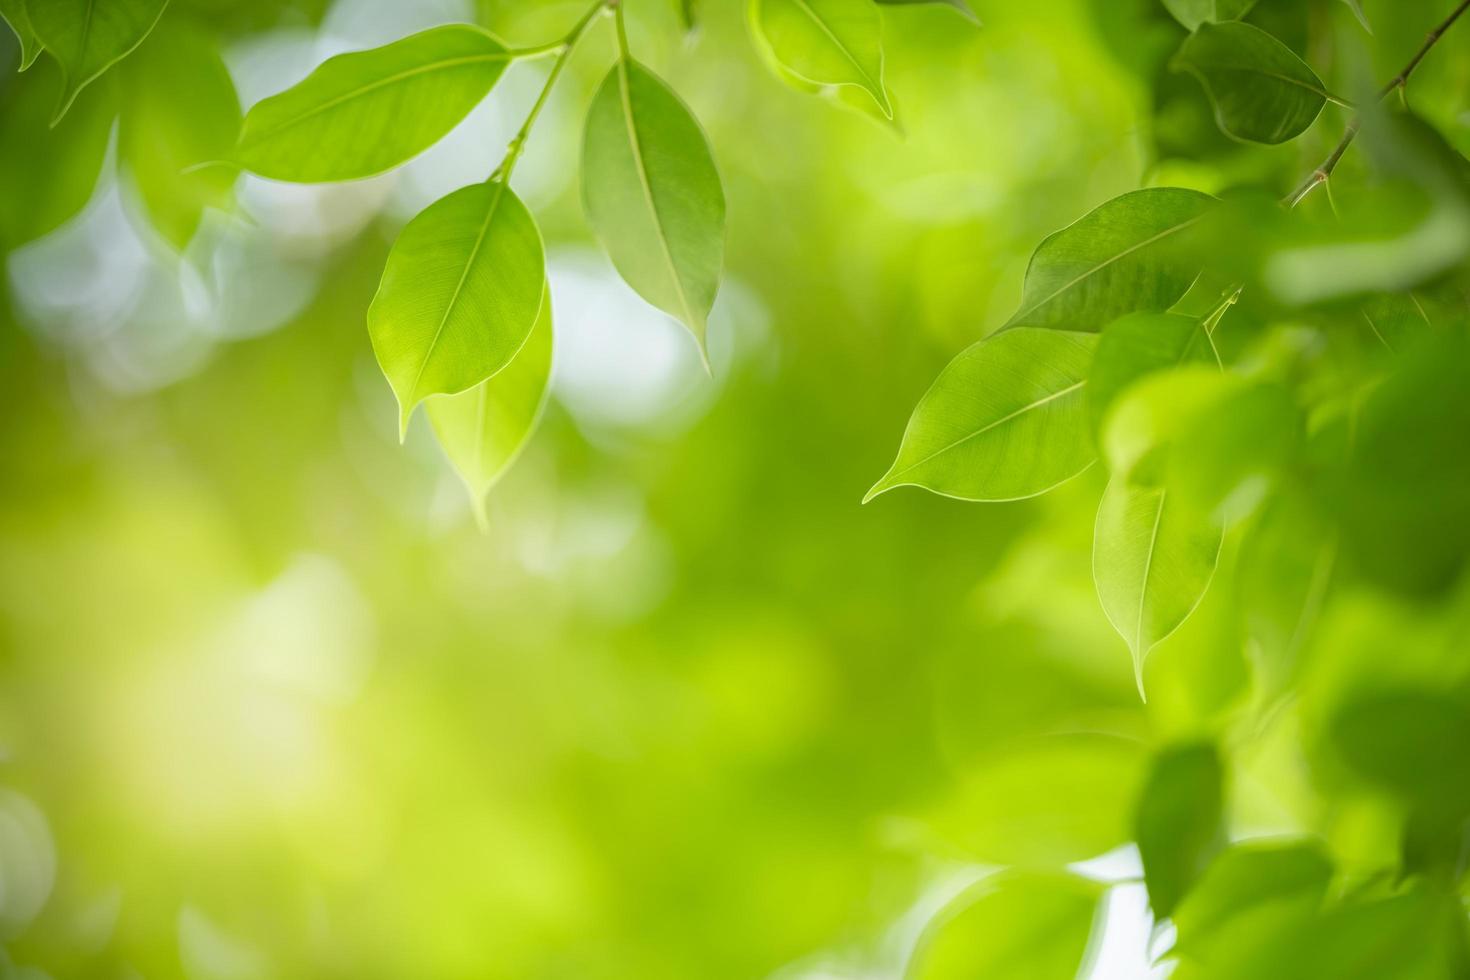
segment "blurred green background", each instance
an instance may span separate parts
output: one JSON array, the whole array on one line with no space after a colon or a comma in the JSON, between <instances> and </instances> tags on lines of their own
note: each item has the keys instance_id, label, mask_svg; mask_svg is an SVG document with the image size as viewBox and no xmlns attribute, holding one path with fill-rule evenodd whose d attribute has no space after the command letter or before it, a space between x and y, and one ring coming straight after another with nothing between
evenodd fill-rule
<instances>
[{"instance_id":1,"label":"blurred green background","mask_svg":"<svg viewBox=\"0 0 1470 980\"><path fill-rule=\"evenodd\" d=\"M1088 565L1100 472L1037 501L978 507L907 490L858 504L890 460L912 405L946 361L1014 309L1027 256L1041 238L1112 195L1162 180L1216 191L1242 180L1299 178L1334 140L1331 126L1289 149L1179 153L1211 115L1192 80L1153 84L1182 32L1154 2L979 3L980 29L939 5L886 10L887 75L903 132L785 87L760 63L734 0L706 0L699 34L686 39L673 1L627 0L634 48L685 96L710 134L730 202L728 273L711 323L712 380L683 331L624 287L588 236L575 183L581 112L615 52L609 28L590 36L555 95L515 176L547 239L557 334L552 404L529 449L491 496L485 534L420 417L400 449L393 398L374 365L363 317L395 231L428 201L489 171L538 88L545 63L521 64L447 141L397 173L346 186L293 187L242 177L236 213L213 213L182 258L141 223L129 181L49 167L12 109L2 125L7 229L45 198L83 193L86 210L46 235L7 234L0 338L0 921L10 959L60 977L868 978L894 975L935 895L974 865L946 818L969 771L1040 732L1108 732L1136 745L1221 730L1252 689L1227 569L1195 618L1150 658L1148 705L1138 702L1128 652L1098 608ZM476 19L519 45L559 36L584 3L176 0L169 13L216 34L244 105L291 84L328 54L380 44L434 23ZM1248 830L1321 830L1340 857L1381 846L1383 809L1336 797L1329 821L1297 751L1297 719L1267 715L1238 747L1232 816ZM1403 619L1427 636L1465 611L1457 599L1438 620L1376 596L1347 597L1328 610L1324 630L1350 648ZM1383 75L1423 33L1376 3ZM24 76L0 71L0 99L12 106L55 69L43 63ZM1427 88L1465 76L1458 62L1426 64ZM1147 975L1146 957L1104 963L1118 977ZM1347 30L1347 6L1332 3L1327 30ZM1128 839L1092 825L1099 852Z\"/></svg>"}]
</instances>

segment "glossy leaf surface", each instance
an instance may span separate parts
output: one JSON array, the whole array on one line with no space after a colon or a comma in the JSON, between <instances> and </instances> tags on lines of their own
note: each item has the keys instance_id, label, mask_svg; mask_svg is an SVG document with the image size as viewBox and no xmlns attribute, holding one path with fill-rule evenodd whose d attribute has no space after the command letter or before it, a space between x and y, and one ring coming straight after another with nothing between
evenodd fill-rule
<instances>
[{"instance_id":1,"label":"glossy leaf surface","mask_svg":"<svg viewBox=\"0 0 1470 980\"><path fill-rule=\"evenodd\" d=\"M915 408L893 465L869 492L865 500L896 486L916 485L944 495L971 500L1011 500L1039 494L1082 472L1096 457L1088 427L1085 386L1096 337L1043 329L1019 329L996 334L969 347L947 366Z\"/></svg>"},{"instance_id":2,"label":"glossy leaf surface","mask_svg":"<svg viewBox=\"0 0 1470 980\"><path fill-rule=\"evenodd\" d=\"M1176 70L1188 71L1199 79L1214 104L1218 123L1224 132L1239 139L1270 144L1283 142L1301 134L1313 123L1329 97L1322 81L1290 48L1269 34L1249 24L1232 22L1203 25L1183 43L1173 63Z\"/></svg>"},{"instance_id":3,"label":"glossy leaf surface","mask_svg":"<svg viewBox=\"0 0 1470 980\"><path fill-rule=\"evenodd\" d=\"M262 176L293 182L339 181L373 176L409 160L443 137L485 97L506 69L511 57L502 43L484 30L468 25L449 25L433 28L374 49L344 54L328 59L300 83L253 106L247 114L233 158L242 166Z\"/></svg>"},{"instance_id":4,"label":"glossy leaf surface","mask_svg":"<svg viewBox=\"0 0 1470 980\"><path fill-rule=\"evenodd\" d=\"M725 198L707 140L691 112L663 82L638 63L624 58L611 70L594 97L587 119L583 149L583 194L589 221L624 279L648 302L678 318L695 336L703 350L706 321L718 289L724 253Z\"/></svg>"},{"instance_id":5,"label":"glossy leaf surface","mask_svg":"<svg viewBox=\"0 0 1470 980\"><path fill-rule=\"evenodd\" d=\"M1040 326L1094 333L1121 315L1137 311L1162 312L1181 299L1200 271L1179 243L1183 233L1195 226L1214 204L1214 198L1196 191L1174 188L1152 188L1127 193L1101 205L1071 225L1047 237L1036 250L1027 269L1020 309L1005 326Z\"/></svg>"},{"instance_id":6,"label":"glossy leaf surface","mask_svg":"<svg viewBox=\"0 0 1470 980\"><path fill-rule=\"evenodd\" d=\"M461 393L504 369L525 343L537 318L545 282L544 250L533 218L518 197L499 181L464 187L429 206L406 226L391 250L379 288L368 311L368 328L378 360L400 403L400 427L405 430L414 407L428 395Z\"/></svg>"}]
</instances>

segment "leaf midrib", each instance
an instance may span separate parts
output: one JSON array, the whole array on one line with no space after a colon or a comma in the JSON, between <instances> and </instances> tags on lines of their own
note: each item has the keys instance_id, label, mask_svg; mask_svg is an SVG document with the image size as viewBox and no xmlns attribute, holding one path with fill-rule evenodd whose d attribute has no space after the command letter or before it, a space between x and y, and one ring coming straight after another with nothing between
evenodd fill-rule
<instances>
[{"instance_id":1,"label":"leaf midrib","mask_svg":"<svg viewBox=\"0 0 1470 980\"><path fill-rule=\"evenodd\" d=\"M890 473L884 482L898 478L969 441L997 427L1026 413L1058 399L1086 385L1087 381L1083 379L1066 387L1027 404L959 438L901 469Z\"/></svg>"},{"instance_id":2,"label":"leaf midrib","mask_svg":"<svg viewBox=\"0 0 1470 980\"><path fill-rule=\"evenodd\" d=\"M503 49L495 53L446 59L398 72L336 96L253 136L248 140L242 141L239 149L243 151L261 144L315 116L384 87L433 71L444 70L485 62L510 60L510 53Z\"/></svg>"},{"instance_id":3,"label":"leaf midrib","mask_svg":"<svg viewBox=\"0 0 1470 980\"><path fill-rule=\"evenodd\" d=\"M1015 314L1007 325L1020 325L1023 319L1030 316L1040 309L1080 283L1120 260L1202 220L1203 215L1197 215L1189 220L1165 229L1140 242L1131 245L1078 275L1029 307Z\"/></svg>"},{"instance_id":4,"label":"leaf midrib","mask_svg":"<svg viewBox=\"0 0 1470 980\"><path fill-rule=\"evenodd\" d=\"M645 200L653 219L661 252L685 316L685 322L692 327L696 323L703 323L702 319L694 317L681 279L669 245L663 219L653 195L631 102L631 82L628 58L619 60L619 85L620 103L623 113L635 167Z\"/></svg>"},{"instance_id":5,"label":"leaf midrib","mask_svg":"<svg viewBox=\"0 0 1470 980\"><path fill-rule=\"evenodd\" d=\"M822 31L839 51L853 66L863 78L867 86L877 93L882 93L882 87L858 61L842 40L834 33L830 27L816 12L806 0L791 0L794 4L806 14Z\"/></svg>"},{"instance_id":6,"label":"leaf midrib","mask_svg":"<svg viewBox=\"0 0 1470 980\"><path fill-rule=\"evenodd\" d=\"M1322 88L1291 76L1253 66L1240 66L1215 64L1213 70L1223 72L1236 72L1246 74L1253 74L1275 79L1282 82L1299 87L1331 102L1337 103L1339 99ZM1202 66L1201 71L1205 70Z\"/></svg>"},{"instance_id":7,"label":"leaf midrib","mask_svg":"<svg viewBox=\"0 0 1470 980\"><path fill-rule=\"evenodd\" d=\"M1144 609L1147 601L1149 580L1160 527L1167 489L1160 489L1156 513L1146 554L1140 588L1140 595L1135 627L1135 637L1133 647L1134 655L1140 664L1145 653L1142 647Z\"/></svg>"}]
</instances>

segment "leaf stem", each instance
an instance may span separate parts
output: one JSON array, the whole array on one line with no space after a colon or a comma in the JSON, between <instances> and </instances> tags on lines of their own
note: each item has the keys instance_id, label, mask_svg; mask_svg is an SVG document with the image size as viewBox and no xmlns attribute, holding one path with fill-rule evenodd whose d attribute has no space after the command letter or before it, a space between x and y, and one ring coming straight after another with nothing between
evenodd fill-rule
<instances>
[{"instance_id":1,"label":"leaf stem","mask_svg":"<svg viewBox=\"0 0 1470 980\"><path fill-rule=\"evenodd\" d=\"M530 133L577 44L601 14L618 6L617 0L597 0L559 41L517 52L517 57L532 57L553 52L558 53L543 86L522 125L508 145L505 156L487 180L508 182L511 173L523 150Z\"/></svg>"},{"instance_id":2,"label":"leaf stem","mask_svg":"<svg viewBox=\"0 0 1470 980\"><path fill-rule=\"evenodd\" d=\"M1439 40L1448 30L1470 7L1470 0L1461 0L1454 10L1426 36L1425 40L1402 71L1378 90L1374 99L1375 104L1395 91L1403 92L1409 77ZM1361 114L1357 114L1348 124L1342 138L1323 163L1298 186L1283 202L1289 207L1295 207L1314 189L1327 180L1361 128Z\"/></svg>"}]
</instances>

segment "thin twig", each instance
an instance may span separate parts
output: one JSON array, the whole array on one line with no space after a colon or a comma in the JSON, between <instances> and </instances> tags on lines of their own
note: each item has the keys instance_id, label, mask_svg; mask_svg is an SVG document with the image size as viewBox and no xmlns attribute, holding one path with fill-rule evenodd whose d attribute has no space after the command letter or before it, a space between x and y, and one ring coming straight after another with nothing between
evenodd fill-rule
<instances>
[{"instance_id":1,"label":"thin twig","mask_svg":"<svg viewBox=\"0 0 1470 980\"><path fill-rule=\"evenodd\" d=\"M1427 34L1424 42L1402 71L1382 87L1376 94L1375 103L1397 90L1402 92L1409 77L1439 40L1455 22L1470 6L1470 0L1462 0L1443 21ZM1349 122L1342 138L1323 163L1306 178L1283 202L1289 207L1294 207L1316 187L1328 179L1361 128L1361 113Z\"/></svg>"}]
</instances>

